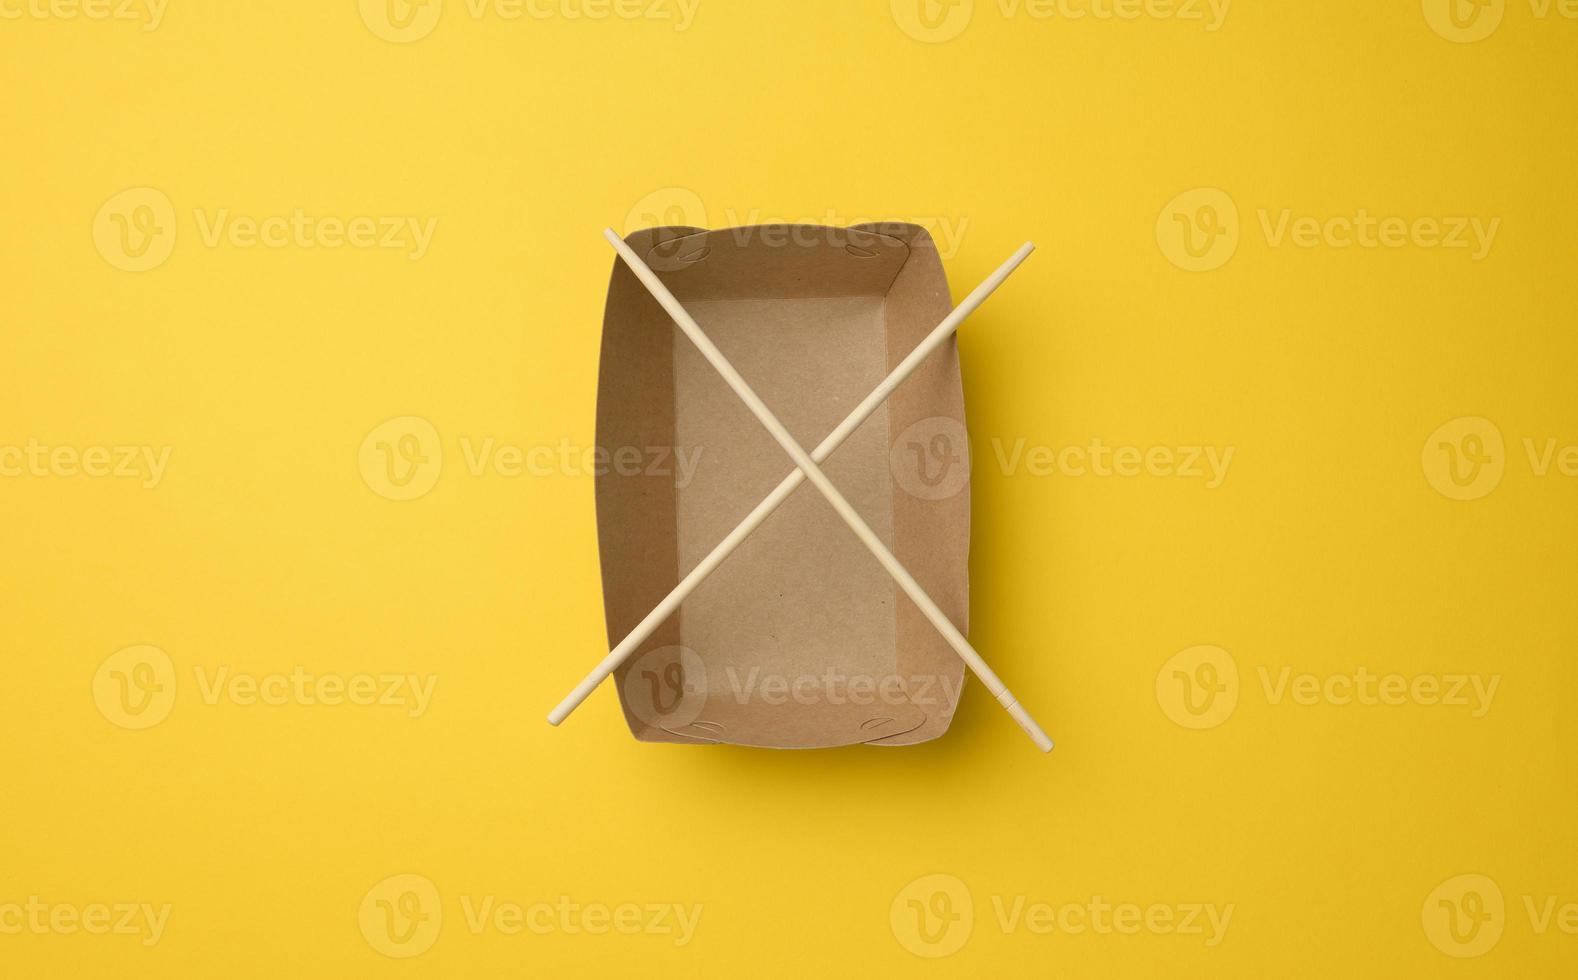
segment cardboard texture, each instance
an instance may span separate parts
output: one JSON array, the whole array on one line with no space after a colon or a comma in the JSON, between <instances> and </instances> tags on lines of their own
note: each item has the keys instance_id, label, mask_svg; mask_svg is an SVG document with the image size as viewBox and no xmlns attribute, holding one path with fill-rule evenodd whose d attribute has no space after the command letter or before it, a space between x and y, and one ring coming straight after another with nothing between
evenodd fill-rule
<instances>
[{"instance_id":1,"label":"cardboard texture","mask_svg":"<svg viewBox=\"0 0 1578 980\"><path fill-rule=\"evenodd\" d=\"M814 489L805 483L720 567L615 675L626 720L638 740L789 748L913 744L946 732L961 694L965 666ZM917 225L895 223L844 228L785 226L716 230L674 227L638 231L625 240L642 256L803 446L818 444L951 310L945 272L929 234ZM595 483L606 622L610 638L623 637L795 467L623 263L615 261L606 307L597 404L597 445L607 451L661 449L695 467L607 467ZM965 431L957 344L950 339L826 462L824 471L962 632L968 628L969 485L932 500L907 491L899 467L926 464L929 437L912 446L894 445L905 432Z\"/></svg>"}]
</instances>

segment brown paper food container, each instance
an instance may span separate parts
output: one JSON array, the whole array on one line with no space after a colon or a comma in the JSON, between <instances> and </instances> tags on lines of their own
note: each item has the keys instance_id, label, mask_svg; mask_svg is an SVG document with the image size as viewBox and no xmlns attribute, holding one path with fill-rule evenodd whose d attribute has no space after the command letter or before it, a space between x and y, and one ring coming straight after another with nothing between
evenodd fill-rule
<instances>
[{"instance_id":1,"label":"brown paper food container","mask_svg":"<svg viewBox=\"0 0 1578 980\"><path fill-rule=\"evenodd\" d=\"M931 740L947 731L962 690L964 664L812 486L804 483L615 674L627 723L640 741L811 748L856 744L901 745ZM950 294L935 244L923 227L898 223L841 228L801 225L706 230L673 226L634 232L625 240L649 264L803 447L816 446L951 311ZM793 463L625 266L616 260L607 298L598 388L597 445L609 455L596 480L596 507L607 626L610 638L623 637L795 467ZM958 347L951 338L823 465L826 474L962 632L968 627L969 471Z\"/></svg>"}]
</instances>

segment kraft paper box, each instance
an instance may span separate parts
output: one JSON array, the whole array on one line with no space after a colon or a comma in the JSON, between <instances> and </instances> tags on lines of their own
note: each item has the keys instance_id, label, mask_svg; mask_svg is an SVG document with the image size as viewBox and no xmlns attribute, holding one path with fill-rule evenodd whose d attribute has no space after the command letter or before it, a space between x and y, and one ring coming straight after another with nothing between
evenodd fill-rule
<instances>
[{"instance_id":1,"label":"kraft paper box","mask_svg":"<svg viewBox=\"0 0 1578 980\"><path fill-rule=\"evenodd\" d=\"M950 724L963 684L963 663L810 484L805 482L682 606L615 675L626 720L638 740L790 748L911 744L940 737ZM941 260L927 231L909 223L855 227L769 226L715 230L669 227L636 231L625 240L643 257L806 449L819 444L950 311L951 301ZM793 463L623 264L616 259L607 298L598 389L596 444L611 454L665 450L673 466L605 467L595 483L606 622L611 641L622 638L795 467ZM950 339L823 465L828 476L954 623L967 632L970 499L958 346Z\"/></svg>"}]
</instances>

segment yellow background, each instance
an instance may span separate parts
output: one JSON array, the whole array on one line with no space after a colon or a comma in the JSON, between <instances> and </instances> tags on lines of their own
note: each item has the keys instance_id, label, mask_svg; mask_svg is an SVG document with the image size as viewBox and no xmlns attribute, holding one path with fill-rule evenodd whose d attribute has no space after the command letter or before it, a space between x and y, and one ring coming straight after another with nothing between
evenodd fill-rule
<instances>
[{"instance_id":1,"label":"yellow background","mask_svg":"<svg viewBox=\"0 0 1578 980\"><path fill-rule=\"evenodd\" d=\"M4 304L0 316L0 445L172 447L161 483L55 474L3 478L0 903L171 903L163 938L0 933L0 971L9 976L460 976L597 970L645 976L941 975L997 969L1071 976L1554 976L1578 964L1578 936L1533 929L1523 899L1577 901L1574 478L1533 473L1522 440L1578 442L1574 146L1578 22L1510 1L1494 34L1473 44L1444 39L1415 2L1234 3L1219 31L1176 19L1037 19L979 0L966 30L942 44L916 41L882 0L702 1L694 22L475 17L457 0L412 44L376 37L353 0L288 4L171 1L160 25L30 15L0 21ZM949 735L919 748L788 753L636 744L606 687L557 731L542 716L605 650L590 476L471 476L459 441L591 446L600 318L612 254L599 235L657 191L702 204L709 219L931 219L968 227L946 264L957 299L1028 237L1040 251L960 335L975 463L972 640L1059 743L1043 757L974 684ZM207 247L194 213L420 216L438 221L430 250ZM436 674L432 708L204 703L193 671L291 672ZM1499 675L1495 704L1479 719L1462 707L1271 703L1256 671ZM992 901L1234 904L1230 929L1217 947L1198 936L1004 933ZM700 903L696 937L471 933L458 902ZM1353 216L1500 218L1492 251L1272 246L1257 215ZM991 446L1032 445L1233 446L1226 481L1005 473ZM146 643L169 653L179 691L171 714L145 731L119 728L94 703L94 673L113 652ZM173 202L178 238L167 262L140 274L114 267L95 248L94 215L119 191L152 186ZM408 961L383 957L358 927L358 908L375 883L410 872L442 894L443 927L433 948ZM1231 718L1199 732L1174 723L1157 699L1157 674L1173 654L1204 643L1228 651L1242 678ZM390 501L361 476L358 447L382 421L428 419L443 441L443 476L418 500ZM1193 188L1221 188L1240 212L1237 254L1213 271L1181 271L1156 233L1166 202ZM1431 432L1459 417L1489 418L1505 437L1503 482L1480 500L1447 500L1426 477ZM947 958L914 957L889 922L890 903L929 874L957 877L974 900L974 932ZM1505 896L1500 942L1461 962L1436 950L1420 918L1438 884L1485 874Z\"/></svg>"}]
</instances>

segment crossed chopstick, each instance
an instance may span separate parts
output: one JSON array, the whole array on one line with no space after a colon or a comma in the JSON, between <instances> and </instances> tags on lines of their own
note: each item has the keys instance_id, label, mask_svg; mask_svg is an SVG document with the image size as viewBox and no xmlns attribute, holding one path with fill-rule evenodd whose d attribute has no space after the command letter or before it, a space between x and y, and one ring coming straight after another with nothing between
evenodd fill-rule
<instances>
[{"instance_id":1,"label":"crossed chopstick","mask_svg":"<svg viewBox=\"0 0 1578 980\"><path fill-rule=\"evenodd\" d=\"M976 310L1035 249L1027 242L975 290L906 357L810 455L798 443L640 256L610 228L603 234L635 275L798 466L667 595L548 716L549 723L559 725L602 681L621 665L739 545L777 509L805 479L809 479L970 669L1044 753L1052 748L1051 740L943 612L852 507L817 465L825 460Z\"/></svg>"}]
</instances>

